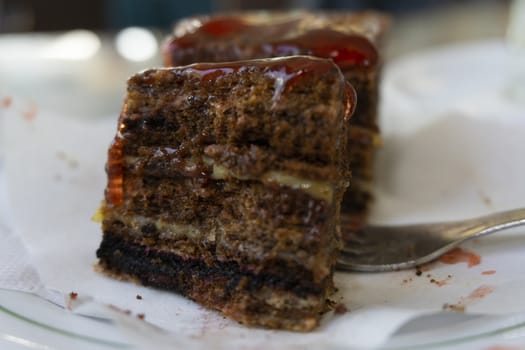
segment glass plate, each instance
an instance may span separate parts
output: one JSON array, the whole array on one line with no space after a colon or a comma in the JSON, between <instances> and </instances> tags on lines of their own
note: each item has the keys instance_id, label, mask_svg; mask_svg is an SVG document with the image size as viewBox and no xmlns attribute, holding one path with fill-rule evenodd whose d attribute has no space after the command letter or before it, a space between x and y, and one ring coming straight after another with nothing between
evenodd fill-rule
<instances>
[{"instance_id":1,"label":"glass plate","mask_svg":"<svg viewBox=\"0 0 525 350\"><path fill-rule=\"evenodd\" d=\"M5 350L16 349L94 349L137 349L128 343L118 327L108 321L75 315L49 302L30 294L0 289L0 348ZM525 344L525 316L488 317L445 314L437 316L424 316L408 323L397 332L383 349L436 348L459 349L478 349L485 346Z\"/></svg>"},{"instance_id":2,"label":"glass plate","mask_svg":"<svg viewBox=\"0 0 525 350\"><path fill-rule=\"evenodd\" d=\"M483 85L473 82L469 77L475 75L480 66L501 62L502 43L495 42L476 45L450 48L424 53L398 61L387 67L383 88L385 99L396 99L398 109L394 111L399 118L382 120L386 138L391 133L403 133L420 126L419 122L428 124L431 114L438 117L447 112L442 104L435 104L436 100L455 104L460 111L482 118L493 111L479 110L479 101L488 101L494 95L482 89ZM0 290L0 349L114 349L133 348L123 330L112 323L104 320L75 315L49 302L29 294L4 290ZM476 349L492 346L525 344L525 315L485 316L474 316L458 314L442 314L421 317L406 324L393 336L384 348L389 349L424 348ZM498 91L504 91L504 76L496 75L493 70L482 78ZM444 206L432 214L448 217L453 214ZM427 220L432 217L424 217L413 207L414 219ZM466 97L460 93L467 90L471 92L472 99ZM478 209L491 210L482 206L487 204L482 200ZM525 196L515 195L518 203ZM419 113L426 118L413 119ZM364 288L367 295L373 288ZM411 290L402 290L405 297ZM408 300L412 301L414 294L410 294ZM509 304L513 304L512 300L503 300ZM523 249L515 253L523 255ZM400 119L407 115L406 122ZM514 298L523 298L519 294ZM368 285L373 286L374 280ZM456 83L447 85L452 81Z\"/></svg>"}]
</instances>

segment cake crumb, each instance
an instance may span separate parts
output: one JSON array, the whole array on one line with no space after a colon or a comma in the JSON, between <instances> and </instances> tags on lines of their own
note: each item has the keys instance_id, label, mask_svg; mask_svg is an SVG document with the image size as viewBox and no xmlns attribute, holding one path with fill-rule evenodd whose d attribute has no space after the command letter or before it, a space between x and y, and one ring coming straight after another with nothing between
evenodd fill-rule
<instances>
[{"instance_id":1,"label":"cake crumb","mask_svg":"<svg viewBox=\"0 0 525 350\"><path fill-rule=\"evenodd\" d=\"M341 315L347 313L349 311L345 304L341 303L339 303L335 305L334 310L334 314Z\"/></svg>"},{"instance_id":2,"label":"cake crumb","mask_svg":"<svg viewBox=\"0 0 525 350\"><path fill-rule=\"evenodd\" d=\"M450 278L448 278L446 279L437 281L436 279L435 284L440 287L444 286L444 285L448 284L448 283L450 280Z\"/></svg>"},{"instance_id":3,"label":"cake crumb","mask_svg":"<svg viewBox=\"0 0 525 350\"><path fill-rule=\"evenodd\" d=\"M66 309L71 311L73 309L73 305L74 301L78 298L78 293L72 291L68 294L68 298L67 298L65 307Z\"/></svg>"},{"instance_id":4,"label":"cake crumb","mask_svg":"<svg viewBox=\"0 0 525 350\"><path fill-rule=\"evenodd\" d=\"M458 312L465 312L466 306L483 298L491 293L495 290L494 286L485 285L481 285L473 291L466 297L462 297L454 304L443 304L443 310L446 310Z\"/></svg>"},{"instance_id":5,"label":"cake crumb","mask_svg":"<svg viewBox=\"0 0 525 350\"><path fill-rule=\"evenodd\" d=\"M127 309L125 310L118 307L114 305L110 304L109 303L109 308L115 311L122 313L126 315L131 315L131 310Z\"/></svg>"},{"instance_id":6,"label":"cake crumb","mask_svg":"<svg viewBox=\"0 0 525 350\"><path fill-rule=\"evenodd\" d=\"M145 314L143 313L139 313L138 315L137 313L137 318L141 320L144 320L145 318Z\"/></svg>"},{"instance_id":7,"label":"cake crumb","mask_svg":"<svg viewBox=\"0 0 525 350\"><path fill-rule=\"evenodd\" d=\"M102 223L104 218L103 207L103 201L96 210L92 217L91 218L92 221L98 223Z\"/></svg>"},{"instance_id":8,"label":"cake crumb","mask_svg":"<svg viewBox=\"0 0 525 350\"><path fill-rule=\"evenodd\" d=\"M337 302L333 300L329 299L326 299L326 304L328 308L328 310L331 309L335 308L337 306Z\"/></svg>"},{"instance_id":9,"label":"cake crumb","mask_svg":"<svg viewBox=\"0 0 525 350\"><path fill-rule=\"evenodd\" d=\"M457 303L459 304L449 304L445 303L442 308L445 311L451 311L463 313L465 312L466 306L463 304Z\"/></svg>"},{"instance_id":10,"label":"cake crumb","mask_svg":"<svg viewBox=\"0 0 525 350\"><path fill-rule=\"evenodd\" d=\"M453 276L449 275L445 278L440 280L436 279L432 274L427 274L426 276L429 280L430 283L434 284L439 287L441 287L449 283L450 281L452 277Z\"/></svg>"},{"instance_id":11,"label":"cake crumb","mask_svg":"<svg viewBox=\"0 0 525 350\"><path fill-rule=\"evenodd\" d=\"M422 271L418 268L420 267L416 267L416 271L415 273L417 277L418 275L418 277L422 275Z\"/></svg>"},{"instance_id":12,"label":"cake crumb","mask_svg":"<svg viewBox=\"0 0 525 350\"><path fill-rule=\"evenodd\" d=\"M480 273L483 275L492 275L496 273L496 270L487 270Z\"/></svg>"},{"instance_id":13,"label":"cake crumb","mask_svg":"<svg viewBox=\"0 0 525 350\"><path fill-rule=\"evenodd\" d=\"M137 294L136 297L137 300L142 300L143 299L141 295L139 294Z\"/></svg>"}]
</instances>

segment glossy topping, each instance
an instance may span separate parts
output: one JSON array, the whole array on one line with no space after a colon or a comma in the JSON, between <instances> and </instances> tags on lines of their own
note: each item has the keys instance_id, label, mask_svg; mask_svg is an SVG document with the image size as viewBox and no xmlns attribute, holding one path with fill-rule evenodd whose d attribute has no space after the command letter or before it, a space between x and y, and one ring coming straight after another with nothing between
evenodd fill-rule
<instances>
[{"instance_id":1,"label":"glossy topping","mask_svg":"<svg viewBox=\"0 0 525 350\"><path fill-rule=\"evenodd\" d=\"M344 28L339 24L334 26L329 20L329 16L319 23L309 16L304 17L290 16L285 20L274 21L271 17L266 17L266 21L252 19L234 15L230 17L220 16L200 20L200 26L193 23L192 29L181 33L170 40L165 47L165 60L167 65L181 65L191 63L188 57L194 55L200 56L198 51L205 47L212 49L213 54L222 55L223 61L242 58L243 54L249 54L250 58L257 57L261 58L297 55L311 55L334 60L341 67L367 67L374 66L378 60L378 54L374 45L364 35L350 28ZM202 57L201 61L206 61L206 57Z\"/></svg>"},{"instance_id":2,"label":"glossy topping","mask_svg":"<svg viewBox=\"0 0 525 350\"><path fill-rule=\"evenodd\" d=\"M303 56L290 58L284 60L279 58L229 62L221 63L199 63L191 65L182 70L185 74L196 74L204 81L214 80L223 75L231 74L253 69L262 70L265 76L270 78L275 81L276 92L292 87L294 83L301 77L305 77L311 74L322 74L330 71L334 69L333 64L329 61Z\"/></svg>"},{"instance_id":3,"label":"glossy topping","mask_svg":"<svg viewBox=\"0 0 525 350\"><path fill-rule=\"evenodd\" d=\"M271 49L272 56L284 56L293 55L298 53L307 54L319 57L327 58L331 58L336 64L342 68L350 66L358 66L367 67L376 64L378 59L376 50L369 40L362 36L358 35L351 35L328 29L319 29L309 31L297 37L290 39L277 42L264 46Z\"/></svg>"},{"instance_id":4,"label":"glossy topping","mask_svg":"<svg viewBox=\"0 0 525 350\"><path fill-rule=\"evenodd\" d=\"M201 25L198 31L204 34L215 37L220 37L235 34L250 27L246 22L240 19L234 18L217 18Z\"/></svg>"},{"instance_id":5,"label":"glossy topping","mask_svg":"<svg viewBox=\"0 0 525 350\"><path fill-rule=\"evenodd\" d=\"M306 77L312 74L321 74L329 72L335 68L333 64L329 60L321 59L305 56L296 56L294 57L252 60L217 63L196 63L183 68L176 68L174 71L199 77L203 83L210 83L224 75L241 72L245 70L256 69L263 70L265 76L274 80L274 91L273 98L274 102L278 101L283 91L294 88L296 84L300 83L300 78ZM350 84L345 83L345 120L348 120L354 112L356 105L357 96L355 90Z\"/></svg>"},{"instance_id":6,"label":"glossy topping","mask_svg":"<svg viewBox=\"0 0 525 350\"><path fill-rule=\"evenodd\" d=\"M264 71L269 77L279 76L280 72L283 74L290 74L294 76L299 76L310 72L325 73L334 69L334 65L330 61L306 56L300 56L296 57L259 59L243 61L212 63L198 63L192 64L186 67L175 68L174 71L185 72L195 72L204 79L208 79L225 74L229 74L255 68Z\"/></svg>"},{"instance_id":7,"label":"glossy topping","mask_svg":"<svg viewBox=\"0 0 525 350\"><path fill-rule=\"evenodd\" d=\"M215 63L197 63L183 67L173 68L166 68L176 74L182 74L199 78L204 85L212 83L222 76L253 70L261 71L267 77L273 80L274 84L274 91L273 100L278 101L283 91L294 88L298 84L300 84L301 78L305 78L314 74L324 74L338 68L329 60L305 56L294 56L296 57L278 58L273 58L253 60ZM346 87L347 118L352 114L355 106L356 97L355 92L351 86ZM145 71L140 78L146 81L154 79L155 70Z\"/></svg>"}]
</instances>

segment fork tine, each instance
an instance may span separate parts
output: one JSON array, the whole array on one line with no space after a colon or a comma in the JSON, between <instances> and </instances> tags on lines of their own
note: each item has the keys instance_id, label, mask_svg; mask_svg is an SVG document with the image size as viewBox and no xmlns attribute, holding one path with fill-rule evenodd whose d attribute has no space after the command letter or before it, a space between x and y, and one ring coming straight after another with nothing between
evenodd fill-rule
<instances>
[{"instance_id":1,"label":"fork tine","mask_svg":"<svg viewBox=\"0 0 525 350\"><path fill-rule=\"evenodd\" d=\"M343 254L349 255L353 255L355 256L360 255L364 252L361 249L357 248L353 248L344 246L344 247L340 249L340 256Z\"/></svg>"},{"instance_id":2,"label":"fork tine","mask_svg":"<svg viewBox=\"0 0 525 350\"><path fill-rule=\"evenodd\" d=\"M374 253L375 249L375 247L371 246L363 246L359 247L351 246L344 245L340 250L340 254L341 253L349 255L361 255Z\"/></svg>"},{"instance_id":3,"label":"fork tine","mask_svg":"<svg viewBox=\"0 0 525 350\"><path fill-rule=\"evenodd\" d=\"M363 244L366 242L366 238L365 240L364 236L352 233L344 233L343 236L343 244L345 244L345 246L349 244Z\"/></svg>"},{"instance_id":4,"label":"fork tine","mask_svg":"<svg viewBox=\"0 0 525 350\"><path fill-rule=\"evenodd\" d=\"M357 265L351 261L353 260L343 255L342 253L337 260L337 269L339 270L354 271L363 271L359 268L362 264Z\"/></svg>"}]
</instances>

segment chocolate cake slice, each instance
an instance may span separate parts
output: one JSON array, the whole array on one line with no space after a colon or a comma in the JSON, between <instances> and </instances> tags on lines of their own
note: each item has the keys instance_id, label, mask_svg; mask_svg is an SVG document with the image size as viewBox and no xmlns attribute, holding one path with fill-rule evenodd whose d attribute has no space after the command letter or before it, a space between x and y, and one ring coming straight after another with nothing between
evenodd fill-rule
<instances>
[{"instance_id":1,"label":"chocolate cake slice","mask_svg":"<svg viewBox=\"0 0 525 350\"><path fill-rule=\"evenodd\" d=\"M129 79L127 96L118 123L118 132L109 150L107 166L108 181L103 208L103 239L97 253L102 269L116 276L175 291L240 322L276 328L305 331L317 326L333 286L332 276L339 246L339 214L342 195L349 182L345 155L348 120L355 104L355 93L345 80L339 69L331 60L302 56L294 57L211 64L196 64L183 67L145 70Z\"/></svg>"},{"instance_id":2,"label":"chocolate cake slice","mask_svg":"<svg viewBox=\"0 0 525 350\"><path fill-rule=\"evenodd\" d=\"M378 84L381 62L378 50L379 44L387 29L389 22L387 16L374 12L349 13L295 11L291 12L246 12L193 17L182 20L175 26L173 35L164 44L164 58L166 67L199 62L215 62L296 55L310 55L332 59L341 69L345 77L356 90L358 98L356 110L348 129L348 151L347 156L353 179L352 183L345 195L343 204L345 213L358 229L365 223L370 201L372 197L370 192L374 163L374 153L380 142L377 122Z\"/></svg>"}]
</instances>

